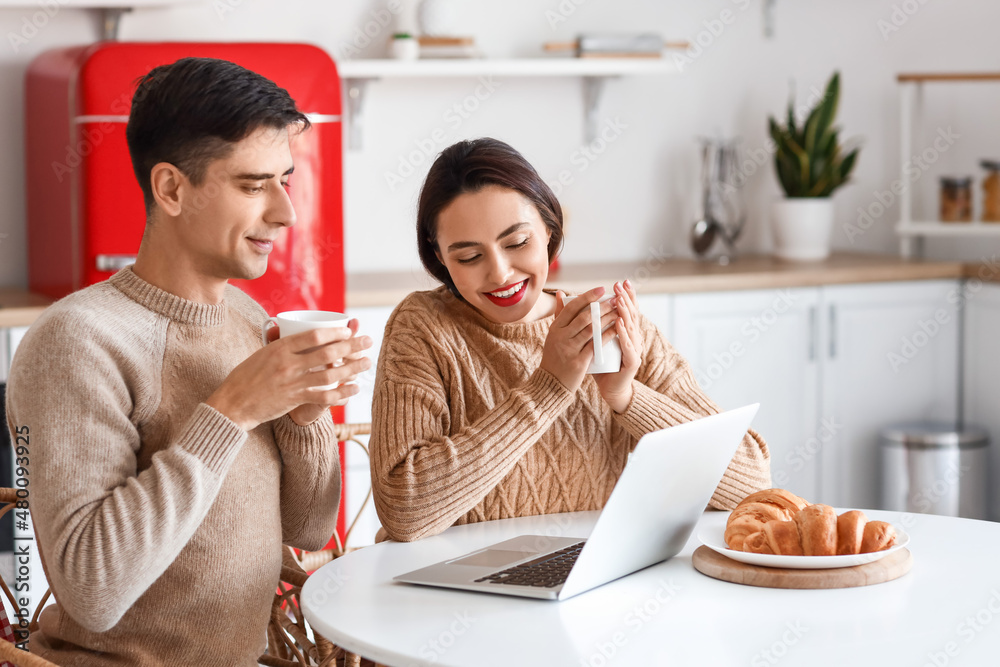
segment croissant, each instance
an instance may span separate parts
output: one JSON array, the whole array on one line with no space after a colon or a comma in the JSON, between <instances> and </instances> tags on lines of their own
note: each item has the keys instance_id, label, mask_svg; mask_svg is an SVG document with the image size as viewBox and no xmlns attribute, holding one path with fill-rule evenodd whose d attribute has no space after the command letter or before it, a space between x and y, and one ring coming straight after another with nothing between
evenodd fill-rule
<instances>
[{"instance_id":1,"label":"croissant","mask_svg":"<svg viewBox=\"0 0 1000 667\"><path fill-rule=\"evenodd\" d=\"M819 504L808 506L795 514L791 520L770 522L764 525L762 530L745 537L742 550L755 553L786 555L847 555L879 551L890 548L895 542L896 536L894 528L888 523L880 521L868 521L863 512L855 510L846 512L838 517L832 507Z\"/></svg>"},{"instance_id":2,"label":"croissant","mask_svg":"<svg viewBox=\"0 0 1000 667\"><path fill-rule=\"evenodd\" d=\"M789 521L794 514L808 505L805 500L783 489L770 489L754 493L746 497L733 511L727 521L724 537L727 544L731 549L743 550L744 541L748 536L761 531L766 524L773 521Z\"/></svg>"}]
</instances>

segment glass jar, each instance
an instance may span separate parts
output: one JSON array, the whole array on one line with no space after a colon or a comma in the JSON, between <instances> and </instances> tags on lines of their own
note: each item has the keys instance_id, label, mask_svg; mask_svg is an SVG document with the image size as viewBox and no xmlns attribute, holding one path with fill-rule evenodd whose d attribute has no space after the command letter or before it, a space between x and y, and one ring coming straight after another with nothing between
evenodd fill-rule
<instances>
[{"instance_id":1,"label":"glass jar","mask_svg":"<svg viewBox=\"0 0 1000 667\"><path fill-rule=\"evenodd\" d=\"M1000 222L1000 161L990 160L981 160L981 166L988 171L982 185L983 193L982 222Z\"/></svg>"},{"instance_id":2,"label":"glass jar","mask_svg":"<svg viewBox=\"0 0 1000 667\"><path fill-rule=\"evenodd\" d=\"M970 222L972 218L972 177L941 177L940 218L942 222Z\"/></svg>"}]
</instances>

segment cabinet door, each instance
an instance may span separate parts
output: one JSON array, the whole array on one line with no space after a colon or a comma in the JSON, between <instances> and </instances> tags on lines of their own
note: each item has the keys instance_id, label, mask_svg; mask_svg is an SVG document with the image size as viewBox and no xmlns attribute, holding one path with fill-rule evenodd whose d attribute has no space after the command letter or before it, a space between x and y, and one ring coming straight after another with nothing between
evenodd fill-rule
<instances>
[{"instance_id":1,"label":"cabinet door","mask_svg":"<svg viewBox=\"0 0 1000 667\"><path fill-rule=\"evenodd\" d=\"M823 355L821 419L827 419L833 434L822 447L823 491L823 502L843 507L876 508L879 504L879 432L888 425L925 420L956 422L957 413L960 317L955 298L960 289L958 281L918 281L892 284L863 284L823 288L823 317L827 335L822 342Z\"/></svg>"},{"instance_id":2,"label":"cabinet door","mask_svg":"<svg viewBox=\"0 0 1000 667\"><path fill-rule=\"evenodd\" d=\"M820 425L817 421L818 290L814 288L787 289L675 295L673 313L673 344L690 363L701 388L722 408L729 409L756 402L762 404L752 426L767 440L771 453L771 468L773 483L809 499L818 498L818 460L813 443Z\"/></svg>"},{"instance_id":3,"label":"cabinet door","mask_svg":"<svg viewBox=\"0 0 1000 667\"><path fill-rule=\"evenodd\" d=\"M349 400L344 410L347 423L370 423L377 362L387 321L395 307L383 307L349 308L347 314L359 320L359 332L373 338L373 345L367 353L373 364L370 369L358 377L357 382L360 392ZM346 481L345 511L349 522L357 514L371 486L369 461L362 450L352 443L348 443L345 451L346 467L344 473ZM350 546L372 545L380 525L374 506L370 503L359 519L350 539Z\"/></svg>"},{"instance_id":4,"label":"cabinet door","mask_svg":"<svg viewBox=\"0 0 1000 667\"><path fill-rule=\"evenodd\" d=\"M672 297L666 294L649 294L637 293L637 306L640 312L645 316L658 328L660 332L668 341L672 339L673 334L671 317Z\"/></svg>"},{"instance_id":5,"label":"cabinet door","mask_svg":"<svg viewBox=\"0 0 1000 667\"><path fill-rule=\"evenodd\" d=\"M963 366L964 372L962 413L969 423L984 427L990 435L990 479L987 483L992 492L991 505L991 519L1000 521L1000 492L993 480L1000 479L1000 404L1000 359L997 340L1000 335L1000 285L980 283L971 278L965 285L961 298L965 305Z\"/></svg>"}]
</instances>

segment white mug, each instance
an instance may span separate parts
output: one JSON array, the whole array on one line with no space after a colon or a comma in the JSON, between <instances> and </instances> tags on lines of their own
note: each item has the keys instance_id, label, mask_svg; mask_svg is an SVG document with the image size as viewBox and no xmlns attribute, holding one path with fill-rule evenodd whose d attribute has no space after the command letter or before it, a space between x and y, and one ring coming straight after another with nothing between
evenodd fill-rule
<instances>
[{"instance_id":1,"label":"white mug","mask_svg":"<svg viewBox=\"0 0 1000 667\"><path fill-rule=\"evenodd\" d=\"M350 317L342 313L312 310L285 311L274 317L267 317L262 324L262 340L264 345L268 344L267 333L270 328L276 324L279 328L279 337L289 336L308 331L323 328L346 327ZM312 387L317 390L326 390L336 388L337 383L331 385Z\"/></svg>"},{"instance_id":2,"label":"white mug","mask_svg":"<svg viewBox=\"0 0 1000 667\"><path fill-rule=\"evenodd\" d=\"M613 373L621 371L622 355L617 333L606 343L601 345L602 336L600 303L612 297L608 296L599 301L590 303L590 308L592 323L592 339L594 343L594 358L585 374L594 374ZM567 303L575 297L571 296L566 298Z\"/></svg>"}]
</instances>

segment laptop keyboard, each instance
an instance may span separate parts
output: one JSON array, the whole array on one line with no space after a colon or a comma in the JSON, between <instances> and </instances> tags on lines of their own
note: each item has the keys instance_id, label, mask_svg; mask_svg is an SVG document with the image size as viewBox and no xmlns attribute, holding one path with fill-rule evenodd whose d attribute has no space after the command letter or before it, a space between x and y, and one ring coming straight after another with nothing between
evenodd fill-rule
<instances>
[{"instance_id":1,"label":"laptop keyboard","mask_svg":"<svg viewBox=\"0 0 1000 667\"><path fill-rule=\"evenodd\" d=\"M584 546L585 540L555 552L549 553L530 561L492 574L476 580L477 582L550 588L555 587L564 583Z\"/></svg>"}]
</instances>

